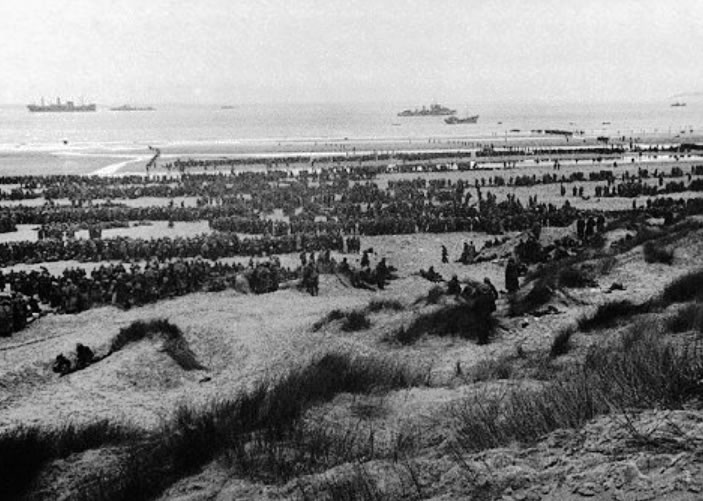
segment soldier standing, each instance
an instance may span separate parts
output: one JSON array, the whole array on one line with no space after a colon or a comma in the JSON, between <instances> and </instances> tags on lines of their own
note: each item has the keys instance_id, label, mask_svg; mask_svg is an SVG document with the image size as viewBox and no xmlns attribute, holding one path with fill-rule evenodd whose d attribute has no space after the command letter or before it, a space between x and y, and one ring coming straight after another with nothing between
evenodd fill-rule
<instances>
[{"instance_id":1,"label":"soldier standing","mask_svg":"<svg viewBox=\"0 0 703 501\"><path fill-rule=\"evenodd\" d=\"M508 260L505 271L505 286L508 293L512 293L516 292L519 288L518 267L516 262L514 258L510 257Z\"/></svg>"}]
</instances>

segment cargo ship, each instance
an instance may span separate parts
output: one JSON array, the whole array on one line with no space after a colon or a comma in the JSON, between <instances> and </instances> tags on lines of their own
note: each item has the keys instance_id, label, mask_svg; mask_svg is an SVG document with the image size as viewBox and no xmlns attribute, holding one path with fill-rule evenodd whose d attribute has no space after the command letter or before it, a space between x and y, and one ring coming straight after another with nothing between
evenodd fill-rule
<instances>
[{"instance_id":1,"label":"cargo ship","mask_svg":"<svg viewBox=\"0 0 703 501\"><path fill-rule=\"evenodd\" d=\"M446 124L454 125L455 124L476 124L480 115L475 115L473 116L469 116L461 118L454 116L449 117L444 120Z\"/></svg>"},{"instance_id":2,"label":"cargo ship","mask_svg":"<svg viewBox=\"0 0 703 501\"><path fill-rule=\"evenodd\" d=\"M41 104L30 104L26 106L30 112L92 112L96 111L96 103L76 105L73 101L66 101L66 103L61 102L60 98L57 98L55 103L45 104L43 97L41 100Z\"/></svg>"},{"instance_id":3,"label":"cargo ship","mask_svg":"<svg viewBox=\"0 0 703 501\"><path fill-rule=\"evenodd\" d=\"M438 104L432 104L429 108L425 106L419 109L413 109L415 110L407 109L398 113L397 116L406 117L439 116L443 116L454 115L456 111Z\"/></svg>"},{"instance_id":4,"label":"cargo ship","mask_svg":"<svg viewBox=\"0 0 703 501\"><path fill-rule=\"evenodd\" d=\"M142 107L136 107L129 105L126 104L121 106L117 107L110 108L110 111L155 111L155 108L151 107L152 106Z\"/></svg>"}]
</instances>

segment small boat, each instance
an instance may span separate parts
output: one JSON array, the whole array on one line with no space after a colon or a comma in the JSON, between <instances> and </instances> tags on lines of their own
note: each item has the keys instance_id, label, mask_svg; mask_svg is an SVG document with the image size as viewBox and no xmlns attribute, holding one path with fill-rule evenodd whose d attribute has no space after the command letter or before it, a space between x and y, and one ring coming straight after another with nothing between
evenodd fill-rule
<instances>
[{"instance_id":1,"label":"small boat","mask_svg":"<svg viewBox=\"0 0 703 501\"><path fill-rule=\"evenodd\" d=\"M670 106L673 107L684 107L688 104L684 102L678 102L678 101L676 102L671 104Z\"/></svg>"},{"instance_id":2,"label":"small boat","mask_svg":"<svg viewBox=\"0 0 703 501\"><path fill-rule=\"evenodd\" d=\"M454 116L449 117L444 120L446 124L454 125L455 124L476 124L480 115L475 115L473 116L468 116L461 118Z\"/></svg>"},{"instance_id":3,"label":"small boat","mask_svg":"<svg viewBox=\"0 0 703 501\"><path fill-rule=\"evenodd\" d=\"M110 108L110 111L155 111L155 108L151 107L152 106L141 107L133 106L126 104L124 105Z\"/></svg>"}]
</instances>

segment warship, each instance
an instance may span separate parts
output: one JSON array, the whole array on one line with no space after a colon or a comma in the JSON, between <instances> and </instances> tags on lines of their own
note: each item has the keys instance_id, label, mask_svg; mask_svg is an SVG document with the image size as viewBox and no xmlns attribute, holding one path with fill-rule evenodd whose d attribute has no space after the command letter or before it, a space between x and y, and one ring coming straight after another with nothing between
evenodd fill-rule
<instances>
[{"instance_id":1,"label":"warship","mask_svg":"<svg viewBox=\"0 0 703 501\"><path fill-rule=\"evenodd\" d=\"M444 120L446 124L454 125L455 124L476 124L480 115L474 115L472 116L468 116L461 118L454 116L449 117Z\"/></svg>"},{"instance_id":2,"label":"warship","mask_svg":"<svg viewBox=\"0 0 703 501\"><path fill-rule=\"evenodd\" d=\"M420 109L413 109L415 110L407 109L398 113L397 116L406 117L431 116L443 116L454 115L456 111L438 104L432 104L429 108L424 106Z\"/></svg>"},{"instance_id":3,"label":"warship","mask_svg":"<svg viewBox=\"0 0 703 501\"><path fill-rule=\"evenodd\" d=\"M685 107L686 105L686 103L684 102L678 102L678 101L676 102L671 104L670 106L673 107Z\"/></svg>"},{"instance_id":4,"label":"warship","mask_svg":"<svg viewBox=\"0 0 703 501\"><path fill-rule=\"evenodd\" d=\"M121 106L117 107L110 108L110 111L155 111L155 108L151 107L152 106L142 107L136 107L129 105L126 104Z\"/></svg>"},{"instance_id":5,"label":"warship","mask_svg":"<svg viewBox=\"0 0 703 501\"><path fill-rule=\"evenodd\" d=\"M67 101L66 103L62 103L60 98L57 98L55 103L45 104L43 97L41 100L41 104L30 104L26 106L30 112L92 112L96 111L96 104L87 104L75 105L73 101Z\"/></svg>"}]
</instances>

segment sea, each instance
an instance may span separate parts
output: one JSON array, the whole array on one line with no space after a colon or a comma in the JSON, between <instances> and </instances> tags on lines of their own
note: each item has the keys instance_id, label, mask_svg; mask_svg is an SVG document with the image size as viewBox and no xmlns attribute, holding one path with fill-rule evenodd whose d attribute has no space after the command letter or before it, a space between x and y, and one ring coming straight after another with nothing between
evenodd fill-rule
<instances>
[{"instance_id":1,"label":"sea","mask_svg":"<svg viewBox=\"0 0 703 501\"><path fill-rule=\"evenodd\" d=\"M672 107L670 101L643 103L493 103L470 106L454 103L441 103L457 110L458 116L479 115L478 124L446 125L442 117L398 117L398 111L419 107L423 103L341 104L264 104L202 105L182 104L154 105L156 111L110 111L108 106L98 105L98 111L86 113L30 113L24 105L0 106L0 175L68 173L116 173L126 165L142 162L151 156L150 146L161 149L165 158L204 155L235 155L323 151L355 147L368 149L396 147L406 149L420 148L430 142L477 143L529 140L538 130L553 129L580 131L587 135L640 137L651 135L694 137L703 131L703 101L689 102L686 106Z\"/></svg>"}]
</instances>

